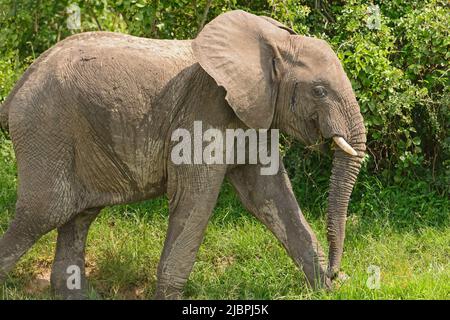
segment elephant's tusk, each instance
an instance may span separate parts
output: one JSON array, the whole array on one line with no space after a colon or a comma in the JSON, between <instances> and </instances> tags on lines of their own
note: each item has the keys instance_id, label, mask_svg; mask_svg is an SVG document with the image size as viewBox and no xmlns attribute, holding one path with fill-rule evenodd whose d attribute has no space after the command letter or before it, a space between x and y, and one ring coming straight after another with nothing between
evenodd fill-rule
<instances>
[{"instance_id":1,"label":"elephant's tusk","mask_svg":"<svg viewBox=\"0 0 450 320\"><path fill-rule=\"evenodd\" d=\"M348 144L344 138L338 136L334 136L333 139L336 144L344 151L349 154L355 156L357 155L357 152Z\"/></svg>"}]
</instances>

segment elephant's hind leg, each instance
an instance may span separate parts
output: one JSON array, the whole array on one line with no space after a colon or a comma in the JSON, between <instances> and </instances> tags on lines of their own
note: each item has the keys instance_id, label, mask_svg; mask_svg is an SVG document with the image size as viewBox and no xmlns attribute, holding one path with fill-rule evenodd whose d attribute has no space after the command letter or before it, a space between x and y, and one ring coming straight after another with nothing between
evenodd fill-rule
<instances>
[{"instance_id":1,"label":"elephant's hind leg","mask_svg":"<svg viewBox=\"0 0 450 320\"><path fill-rule=\"evenodd\" d=\"M65 224L58 228L58 234L55 258L52 269L51 280L52 289L56 296L65 299L87 299L88 286L85 274L85 245L90 225L95 219L100 211L100 208L85 210L85 211L77 215Z\"/></svg>"},{"instance_id":2,"label":"elephant's hind leg","mask_svg":"<svg viewBox=\"0 0 450 320\"><path fill-rule=\"evenodd\" d=\"M28 229L21 220L14 220L0 239L0 285L4 281L9 271L14 267L17 262L31 247L40 237L42 234L38 232L34 232Z\"/></svg>"},{"instance_id":3,"label":"elephant's hind leg","mask_svg":"<svg viewBox=\"0 0 450 320\"><path fill-rule=\"evenodd\" d=\"M15 215L7 230L0 240L0 281L5 279L7 274L15 265L18 261L33 245L37 240L50 231L63 225L76 214L84 209L80 205L77 195L77 191L71 179L69 179L63 169L50 175L48 170L44 170L36 166L32 174L24 175L19 166L19 187Z\"/></svg>"},{"instance_id":4,"label":"elephant's hind leg","mask_svg":"<svg viewBox=\"0 0 450 320\"><path fill-rule=\"evenodd\" d=\"M64 217L70 214L67 210L71 210L67 207L61 207L57 208L47 204L43 207L39 205L34 205L24 204L20 200L16 206L16 213L14 218L7 230L0 240L0 284L5 279L7 274L15 265L18 261L43 235L56 228L61 224L65 223ZM51 203L51 197L42 196L42 204L47 200ZM55 220L55 216L59 218Z\"/></svg>"},{"instance_id":5,"label":"elephant's hind leg","mask_svg":"<svg viewBox=\"0 0 450 320\"><path fill-rule=\"evenodd\" d=\"M12 269L19 259L40 237L54 229L63 225L78 213L85 209L86 201L82 193L82 186L78 183L74 174L74 151L71 138L67 136L66 132L57 126L65 124L67 120L59 113L61 108L54 107L55 103L48 100L51 94L46 93L41 97L40 92L36 87L35 95L24 94L12 107L16 112L10 114L10 131L16 155L18 170L18 196L15 215L8 229L0 241L0 277L4 277ZM51 120L47 116L51 114Z\"/></svg>"}]
</instances>

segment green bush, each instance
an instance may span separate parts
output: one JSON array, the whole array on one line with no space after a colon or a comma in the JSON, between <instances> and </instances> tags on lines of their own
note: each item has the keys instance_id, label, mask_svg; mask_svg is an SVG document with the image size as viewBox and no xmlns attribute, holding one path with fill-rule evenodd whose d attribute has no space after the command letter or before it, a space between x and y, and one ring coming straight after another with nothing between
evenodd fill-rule
<instances>
[{"instance_id":1,"label":"green bush","mask_svg":"<svg viewBox=\"0 0 450 320\"><path fill-rule=\"evenodd\" d=\"M195 37L204 24L222 12L233 9L243 9L254 13L267 15L279 20L300 33L326 39L333 47L344 65L358 98L368 132L368 157L367 170L398 180L410 174L443 172L443 177L450 177L450 138L448 132L450 120L449 101L449 32L450 10L446 0L407 0L379 1L381 28L369 29L367 22L369 17L367 1L358 0L342 1L282 0L233 0L221 1L199 0L194 1L184 0L88 0L80 2L82 25L76 32L95 30L119 31L139 36L168 39L173 38L185 39ZM0 101L4 99L11 86L30 61L59 40L73 33L66 25L68 1L0 0L0 43L4 44L0 49ZM450 181L444 179L440 184L447 185Z\"/></svg>"},{"instance_id":2,"label":"green bush","mask_svg":"<svg viewBox=\"0 0 450 320\"><path fill-rule=\"evenodd\" d=\"M13 51L8 51L7 53L0 57L0 101L5 100L8 94L11 90L18 79L22 71L21 65L16 53Z\"/></svg>"},{"instance_id":3,"label":"green bush","mask_svg":"<svg viewBox=\"0 0 450 320\"><path fill-rule=\"evenodd\" d=\"M442 160L447 169L450 167L450 139L448 133L450 122L450 93L449 86L450 56L450 41L449 26L450 16L448 7L440 6L437 2L433 1L422 8L413 10L400 19L398 26L398 44L400 48L396 65L404 70L406 77L425 94L415 105L413 111L414 123L420 137L424 151L430 164L434 167L437 160Z\"/></svg>"}]
</instances>

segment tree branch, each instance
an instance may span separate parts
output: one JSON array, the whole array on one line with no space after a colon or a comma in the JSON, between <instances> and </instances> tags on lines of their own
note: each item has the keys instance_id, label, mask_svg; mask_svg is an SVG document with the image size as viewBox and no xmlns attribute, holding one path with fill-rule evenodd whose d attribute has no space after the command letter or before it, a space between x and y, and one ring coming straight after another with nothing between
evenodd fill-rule
<instances>
[{"instance_id":1,"label":"tree branch","mask_svg":"<svg viewBox=\"0 0 450 320\"><path fill-rule=\"evenodd\" d=\"M93 9L91 8L89 8L89 12L94 20L96 24L99 31L103 31L102 27L96 16L96 15Z\"/></svg>"},{"instance_id":2,"label":"tree branch","mask_svg":"<svg viewBox=\"0 0 450 320\"><path fill-rule=\"evenodd\" d=\"M204 12L203 13L202 19L198 26L198 30L197 34L202 30L206 22L209 11L212 4L212 0L207 0L207 1Z\"/></svg>"}]
</instances>

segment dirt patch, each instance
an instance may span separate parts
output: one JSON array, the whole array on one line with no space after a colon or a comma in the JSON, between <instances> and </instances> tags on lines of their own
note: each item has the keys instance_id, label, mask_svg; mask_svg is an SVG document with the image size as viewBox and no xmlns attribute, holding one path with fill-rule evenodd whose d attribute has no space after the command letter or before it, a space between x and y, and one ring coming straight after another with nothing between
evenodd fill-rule
<instances>
[{"instance_id":1,"label":"dirt patch","mask_svg":"<svg viewBox=\"0 0 450 320\"><path fill-rule=\"evenodd\" d=\"M222 273L230 266L235 262L235 258L232 256L226 256L222 257L218 257L214 259L214 264L219 272Z\"/></svg>"},{"instance_id":2,"label":"dirt patch","mask_svg":"<svg viewBox=\"0 0 450 320\"><path fill-rule=\"evenodd\" d=\"M129 287L119 290L119 294L123 299L128 300L141 300L146 298L145 294L146 290L147 289L143 286L132 286L134 287Z\"/></svg>"},{"instance_id":3,"label":"dirt patch","mask_svg":"<svg viewBox=\"0 0 450 320\"><path fill-rule=\"evenodd\" d=\"M50 281L51 269L50 267L48 268L43 270L39 270L39 271L35 276L35 277L28 282L25 287L24 290L27 294L33 295L42 293L46 291L50 288Z\"/></svg>"}]
</instances>

